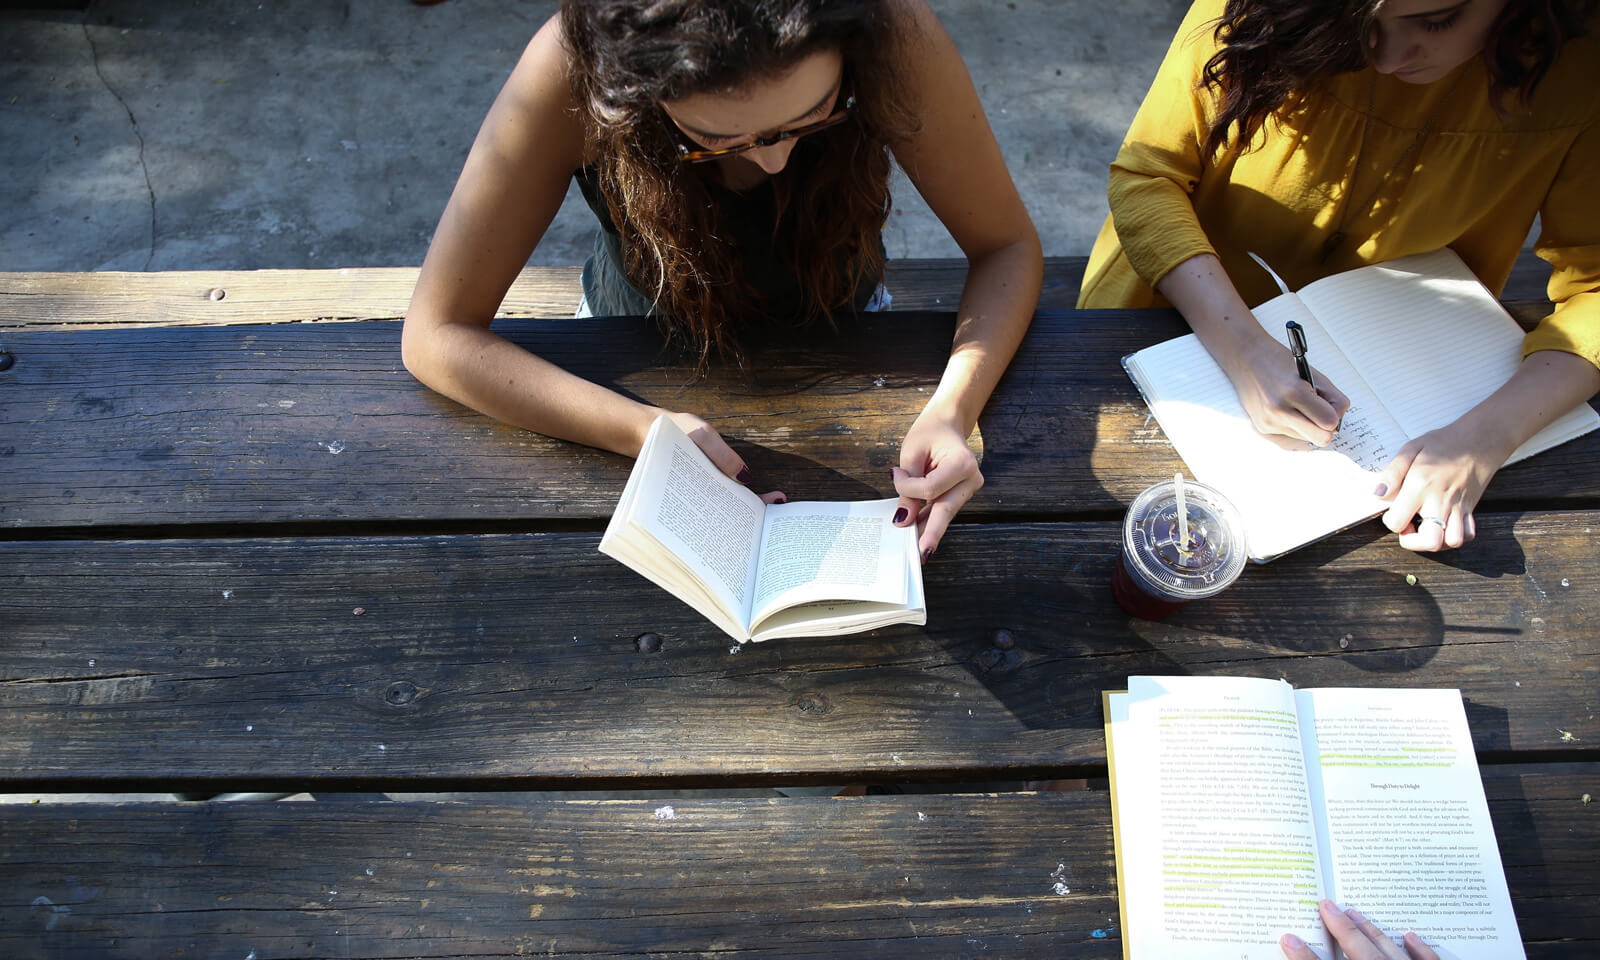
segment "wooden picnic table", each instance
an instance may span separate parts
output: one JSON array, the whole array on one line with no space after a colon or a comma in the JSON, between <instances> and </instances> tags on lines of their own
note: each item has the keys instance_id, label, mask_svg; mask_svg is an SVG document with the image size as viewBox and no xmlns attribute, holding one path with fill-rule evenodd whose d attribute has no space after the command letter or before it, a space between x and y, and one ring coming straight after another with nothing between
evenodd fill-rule
<instances>
[{"instance_id":1,"label":"wooden picnic table","mask_svg":"<svg viewBox=\"0 0 1600 960\"><path fill-rule=\"evenodd\" d=\"M595 549L632 462L498 424L423 389L399 364L399 316L414 270L0 277L0 447L0 788L10 793L308 791L316 801L0 805L0 957L323 957L692 955L1118 957L1121 950L1099 693L1138 673L1282 676L1298 686L1375 685L1461 688L1529 957L1593 957L1600 942L1600 803L1600 722L1600 579L1592 571L1600 512L1600 435L1593 434L1501 472L1480 506L1477 542L1453 554L1410 555L1373 521L1247 573L1230 591L1158 623L1127 618L1108 595L1122 509L1142 487L1182 466L1117 363L1122 354L1184 331L1171 311L1072 311L1079 261L1052 260L1034 326L973 435L987 481L925 569L929 623L848 637L736 645L695 613ZM768 484L805 499L887 496L902 433L939 380L962 276L959 263L898 264L895 307L836 333L755 343L752 375L721 368L700 380L637 318L570 320L571 271L528 270L495 328L573 370L644 400L705 415ZM768 788L851 783L902 785L903 792L849 797L780 797ZM1090 790L1035 792L1025 781L1087 778Z\"/></svg>"}]
</instances>

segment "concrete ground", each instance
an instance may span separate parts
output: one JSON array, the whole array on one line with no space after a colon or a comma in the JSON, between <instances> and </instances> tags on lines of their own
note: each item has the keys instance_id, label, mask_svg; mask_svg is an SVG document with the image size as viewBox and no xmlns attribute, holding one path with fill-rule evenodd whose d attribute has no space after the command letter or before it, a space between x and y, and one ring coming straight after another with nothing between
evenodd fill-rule
<instances>
[{"instance_id":1,"label":"concrete ground","mask_svg":"<svg viewBox=\"0 0 1600 960\"><path fill-rule=\"evenodd\" d=\"M456 0L425 8L403 0L92 0L85 11L0 9L0 271L301 268L418 265L480 122L527 39L557 7L555 0ZM1187 0L930 0L967 61L1015 180L1035 220L1047 255L1086 255L1105 213L1105 170L1187 4ZM957 247L903 178L885 236L890 257L958 256ZM580 264L589 251L594 221L574 189L530 263Z\"/></svg>"}]
</instances>

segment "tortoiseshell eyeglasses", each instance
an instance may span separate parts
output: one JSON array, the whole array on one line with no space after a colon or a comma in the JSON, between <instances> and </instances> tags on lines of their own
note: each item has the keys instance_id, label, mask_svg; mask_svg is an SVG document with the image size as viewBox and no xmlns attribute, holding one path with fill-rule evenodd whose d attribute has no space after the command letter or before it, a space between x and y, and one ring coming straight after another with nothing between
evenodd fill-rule
<instances>
[{"instance_id":1,"label":"tortoiseshell eyeglasses","mask_svg":"<svg viewBox=\"0 0 1600 960\"><path fill-rule=\"evenodd\" d=\"M839 125L849 118L856 103L856 98L852 93L835 112L817 122L777 132L769 136L760 136L739 145L717 149L693 148L681 142L677 145L680 161L687 163L700 163L737 155L753 150L773 146L788 140L792 140Z\"/></svg>"}]
</instances>

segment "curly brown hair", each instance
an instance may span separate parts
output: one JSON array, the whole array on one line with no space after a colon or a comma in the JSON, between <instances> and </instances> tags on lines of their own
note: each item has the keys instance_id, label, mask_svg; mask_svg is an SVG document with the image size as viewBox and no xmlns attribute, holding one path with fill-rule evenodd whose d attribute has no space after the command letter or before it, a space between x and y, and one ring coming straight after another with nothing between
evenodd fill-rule
<instances>
[{"instance_id":1,"label":"curly brown hair","mask_svg":"<svg viewBox=\"0 0 1600 960\"><path fill-rule=\"evenodd\" d=\"M1217 97L1218 109L1203 145L1203 156L1213 157L1230 141L1248 144L1270 115L1292 110L1313 82L1329 76L1361 70L1369 64L1368 40L1384 0L1229 0L1213 31L1219 50L1204 65L1200 85ZM1600 0L1510 0L1491 28L1483 53L1493 97L1527 100L1554 63L1566 42L1587 32Z\"/></svg>"},{"instance_id":2,"label":"curly brown hair","mask_svg":"<svg viewBox=\"0 0 1600 960\"><path fill-rule=\"evenodd\" d=\"M826 318L848 306L857 287L882 273L881 230L889 211L890 144L910 134L916 122L885 53L896 43L884 0L564 0L559 17L572 58L571 82L576 102L585 113L589 155L596 157L596 179L625 249L625 272L653 301L670 339L681 335L698 351L701 370L713 355L742 360L732 318L768 315L761 293L743 279L739 252L729 240L710 187L716 164L685 164L677 158L678 132L660 104L704 92L724 92L755 79L780 74L810 54L832 49L842 54L846 86L857 98L848 121L798 141L788 164L772 181L777 216L773 245L795 274L805 299L804 320Z\"/></svg>"}]
</instances>

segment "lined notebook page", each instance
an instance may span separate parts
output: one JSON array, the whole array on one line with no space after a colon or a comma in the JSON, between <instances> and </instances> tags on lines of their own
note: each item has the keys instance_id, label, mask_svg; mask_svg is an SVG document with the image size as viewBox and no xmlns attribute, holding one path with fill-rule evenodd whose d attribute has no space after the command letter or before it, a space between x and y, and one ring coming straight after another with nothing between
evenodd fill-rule
<instances>
[{"instance_id":1,"label":"lined notebook page","mask_svg":"<svg viewBox=\"0 0 1600 960\"><path fill-rule=\"evenodd\" d=\"M1328 325L1329 333L1410 438L1446 425L1468 412L1512 377L1521 362L1522 330L1452 250L1447 248L1317 280L1300 291L1303 302ZM1585 403L1546 428L1516 451L1508 462L1526 457L1600 425L1600 417Z\"/></svg>"},{"instance_id":2,"label":"lined notebook page","mask_svg":"<svg viewBox=\"0 0 1600 960\"><path fill-rule=\"evenodd\" d=\"M1256 561L1267 560L1383 511L1385 505L1370 494L1377 479L1352 458L1334 447L1318 449L1302 442L1258 434L1241 405L1232 384L1196 336L1191 334L1138 351L1123 362L1166 434L1194 477L1220 490L1244 514L1249 555ZM1316 322L1307 314L1301 322Z\"/></svg>"}]
</instances>

